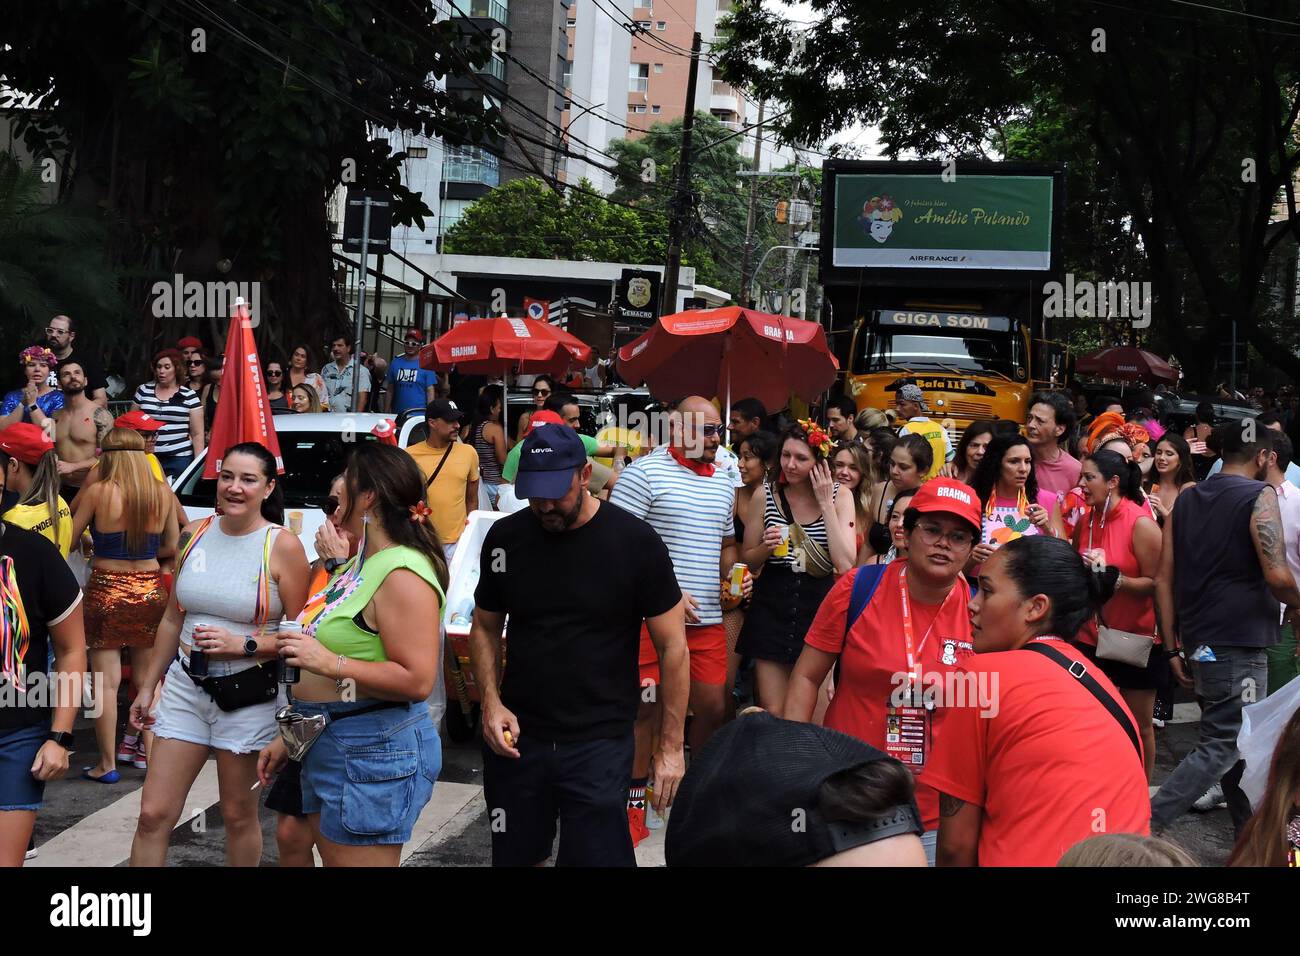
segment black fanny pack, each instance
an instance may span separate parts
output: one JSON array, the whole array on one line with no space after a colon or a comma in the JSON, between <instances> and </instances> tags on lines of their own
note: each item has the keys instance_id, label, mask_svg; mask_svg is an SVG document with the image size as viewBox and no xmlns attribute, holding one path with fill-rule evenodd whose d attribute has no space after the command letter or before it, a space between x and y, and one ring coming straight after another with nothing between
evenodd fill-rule
<instances>
[{"instance_id":1,"label":"black fanny pack","mask_svg":"<svg viewBox=\"0 0 1300 956\"><path fill-rule=\"evenodd\" d=\"M275 700L279 692L278 670L275 662L264 662L234 674L218 677L197 678L192 675L184 659L178 656L182 667L193 683L209 695L221 710L231 712L259 704L264 704Z\"/></svg>"}]
</instances>

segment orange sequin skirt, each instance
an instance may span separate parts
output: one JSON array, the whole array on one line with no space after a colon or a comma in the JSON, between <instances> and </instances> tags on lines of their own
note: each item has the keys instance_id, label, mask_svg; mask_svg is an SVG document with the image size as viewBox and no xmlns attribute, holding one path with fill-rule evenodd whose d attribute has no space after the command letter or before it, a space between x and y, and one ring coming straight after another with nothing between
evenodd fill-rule
<instances>
[{"instance_id":1,"label":"orange sequin skirt","mask_svg":"<svg viewBox=\"0 0 1300 956\"><path fill-rule=\"evenodd\" d=\"M84 623L88 649L119 649L125 647L151 647L167 605L169 595L163 584L163 573L159 570L135 572L93 569L85 591Z\"/></svg>"}]
</instances>

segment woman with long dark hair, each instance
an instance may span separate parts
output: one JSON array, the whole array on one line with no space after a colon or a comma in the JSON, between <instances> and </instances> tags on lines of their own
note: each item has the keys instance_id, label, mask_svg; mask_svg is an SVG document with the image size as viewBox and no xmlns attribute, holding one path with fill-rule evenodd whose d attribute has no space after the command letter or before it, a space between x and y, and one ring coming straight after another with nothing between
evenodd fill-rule
<instances>
[{"instance_id":1,"label":"woman with long dark hair","mask_svg":"<svg viewBox=\"0 0 1300 956\"><path fill-rule=\"evenodd\" d=\"M536 376L531 387L531 392L535 408L521 412L517 421L517 427L514 433L517 438L511 444L518 443L526 433L533 412L542 410L547 400L556 390L556 383L547 373Z\"/></svg>"},{"instance_id":2,"label":"woman with long dark hair","mask_svg":"<svg viewBox=\"0 0 1300 956\"><path fill-rule=\"evenodd\" d=\"M940 473L954 478L969 485L973 481L974 475L996 431L994 422L988 421L978 421L972 423L963 433L955 452L953 462L946 466Z\"/></svg>"},{"instance_id":3,"label":"woman with long dark hair","mask_svg":"<svg viewBox=\"0 0 1300 956\"><path fill-rule=\"evenodd\" d=\"M146 671L137 676L139 690L131 711L132 727L155 734L131 856L132 866L164 866L170 838L191 788L211 750L215 751L228 866L257 866L263 849L256 791L258 752L275 738L278 689L275 634L283 615L295 619L307 599L308 563L298 536L283 532L283 497L276 479L276 460L264 446L249 441L227 448L219 464L216 502L219 514L188 524L182 534L174 586L154 644L155 652ZM165 673L167 678L154 716L155 689Z\"/></svg>"},{"instance_id":4,"label":"woman with long dark hair","mask_svg":"<svg viewBox=\"0 0 1300 956\"><path fill-rule=\"evenodd\" d=\"M885 554L892 544L889 522L894 500L901 490L914 490L921 486L933 463L933 450L928 441L915 434L910 433L894 440L889 456L886 476L876 484L872 491L870 511L871 523L867 530L862 556L869 561Z\"/></svg>"},{"instance_id":5,"label":"woman with long dark hair","mask_svg":"<svg viewBox=\"0 0 1300 956\"><path fill-rule=\"evenodd\" d=\"M322 592L312 596L301 616L302 632L282 635L278 649L286 664L300 668L301 680L292 686L294 711L308 719L325 716L325 727L300 757L302 808L326 866L398 866L402 844L410 839L416 819L429 800L441 766L440 740L425 703L440 676L440 631L448 574L442 547L424 501L424 481L413 459L398 448L371 441L355 448L347 463L341 529L359 538L358 553ZM258 770L265 785L290 756L281 737L263 749Z\"/></svg>"},{"instance_id":6,"label":"woman with long dark hair","mask_svg":"<svg viewBox=\"0 0 1300 956\"><path fill-rule=\"evenodd\" d=\"M305 345L298 345L292 351L285 381L286 387L292 389L304 384L311 387L316 397L318 407L313 411L328 410L328 393L323 378L319 372L309 371L310 349Z\"/></svg>"},{"instance_id":7,"label":"woman with long dark hair","mask_svg":"<svg viewBox=\"0 0 1300 956\"><path fill-rule=\"evenodd\" d=\"M1102 820L1107 833L1149 834L1150 804L1141 745L1132 716L1116 689L1069 640L1112 595L1116 571L1093 572L1065 540L1039 535L1015 538L989 557L981 566L978 591L968 606L975 654L958 665L955 687L962 689L936 730L934 748L918 781L939 791L940 819L937 860L939 866L1054 866L1071 846L1095 834Z\"/></svg>"},{"instance_id":8,"label":"woman with long dark hair","mask_svg":"<svg viewBox=\"0 0 1300 956\"><path fill-rule=\"evenodd\" d=\"M479 458L480 489L487 497L491 510L495 510L503 481L501 469L507 454L507 443L501 420L503 401L503 388L499 385L488 385L479 393L474 414L464 434L469 439Z\"/></svg>"},{"instance_id":9,"label":"woman with long dark hair","mask_svg":"<svg viewBox=\"0 0 1300 956\"><path fill-rule=\"evenodd\" d=\"M197 392L180 382L182 355L175 349L164 349L154 357L154 380L140 385L133 396L132 410L141 410L164 424L158 433L155 455L169 479L176 479L205 447L205 433L202 403Z\"/></svg>"},{"instance_id":10,"label":"woman with long dark hair","mask_svg":"<svg viewBox=\"0 0 1300 956\"><path fill-rule=\"evenodd\" d=\"M1091 564L1116 568L1118 573L1113 595L1100 611L1099 619L1089 619L1075 638L1084 652L1117 686L1137 720L1143 740L1148 778L1154 768L1155 744L1153 718L1156 693L1168 680L1166 663L1158 648L1154 595L1161 550L1161 532L1149 512L1142 494L1140 467L1112 451L1098 450L1083 460L1080 478L1089 509L1075 528L1073 539L1076 550ZM1098 656L1098 622L1109 628L1149 637L1152 645L1144 667Z\"/></svg>"},{"instance_id":11,"label":"woman with long dark hair","mask_svg":"<svg viewBox=\"0 0 1300 956\"><path fill-rule=\"evenodd\" d=\"M276 360L271 360L266 363L265 370L265 377L268 402L273 414L291 413L283 364Z\"/></svg>"},{"instance_id":12,"label":"woman with long dark hair","mask_svg":"<svg viewBox=\"0 0 1300 956\"><path fill-rule=\"evenodd\" d=\"M835 482L828 461L832 446L828 435L812 422L803 421L786 429L782 440L778 481L765 483L763 495L754 494L746 517L743 561L752 568L762 566L762 574L755 580L751 611L747 616L737 649L740 654L756 659L755 682L759 705L779 713L790 671L801 652L805 633L836 575L853 568L856 557L852 528L854 504Z\"/></svg>"},{"instance_id":13,"label":"woman with long dark hair","mask_svg":"<svg viewBox=\"0 0 1300 956\"><path fill-rule=\"evenodd\" d=\"M1147 498L1159 524L1163 526L1165 517L1171 513L1178 495L1186 488L1196 484L1195 467L1189 444L1186 439L1174 432L1166 432L1156 443L1152 473L1146 483Z\"/></svg>"},{"instance_id":14,"label":"woman with long dark hair","mask_svg":"<svg viewBox=\"0 0 1300 956\"><path fill-rule=\"evenodd\" d=\"M1245 825L1227 862L1227 866L1284 867L1300 867L1300 710L1292 714L1275 745L1265 791L1253 815Z\"/></svg>"},{"instance_id":15,"label":"woman with long dark hair","mask_svg":"<svg viewBox=\"0 0 1300 956\"><path fill-rule=\"evenodd\" d=\"M981 540L974 550L967 566L967 574L977 574L979 565L1005 543L1025 535L1047 534L1064 538L1056 495L1037 486L1031 448L1026 438L1017 433L998 433L992 438L971 482L980 499L984 514Z\"/></svg>"}]
</instances>

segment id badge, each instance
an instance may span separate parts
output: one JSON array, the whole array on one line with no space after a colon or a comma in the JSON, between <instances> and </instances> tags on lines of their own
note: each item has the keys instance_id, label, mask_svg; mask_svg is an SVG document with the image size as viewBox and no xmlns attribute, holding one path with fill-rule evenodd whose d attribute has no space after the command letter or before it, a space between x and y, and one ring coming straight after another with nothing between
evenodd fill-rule
<instances>
[{"instance_id":1,"label":"id badge","mask_svg":"<svg viewBox=\"0 0 1300 956\"><path fill-rule=\"evenodd\" d=\"M886 725L885 750L888 755L898 760L915 772L919 772L923 767L930 746L931 712L922 706L910 706L900 707L886 706Z\"/></svg>"}]
</instances>

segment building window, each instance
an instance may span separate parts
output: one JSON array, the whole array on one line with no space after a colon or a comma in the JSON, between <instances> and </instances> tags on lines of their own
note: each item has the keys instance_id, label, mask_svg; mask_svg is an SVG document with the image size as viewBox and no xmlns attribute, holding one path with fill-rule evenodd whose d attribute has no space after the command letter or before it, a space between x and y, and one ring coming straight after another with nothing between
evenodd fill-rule
<instances>
[{"instance_id":1,"label":"building window","mask_svg":"<svg viewBox=\"0 0 1300 956\"><path fill-rule=\"evenodd\" d=\"M653 105L651 108L651 112L654 114L661 114L661 105Z\"/></svg>"},{"instance_id":2,"label":"building window","mask_svg":"<svg viewBox=\"0 0 1300 956\"><path fill-rule=\"evenodd\" d=\"M406 150L408 159L425 159L428 155L428 147L410 147Z\"/></svg>"},{"instance_id":3,"label":"building window","mask_svg":"<svg viewBox=\"0 0 1300 956\"><path fill-rule=\"evenodd\" d=\"M629 92L646 92L648 88L649 64L641 63L642 64L632 63L629 67Z\"/></svg>"},{"instance_id":4,"label":"building window","mask_svg":"<svg viewBox=\"0 0 1300 956\"><path fill-rule=\"evenodd\" d=\"M657 74L662 74L664 71L664 63L654 63L654 72Z\"/></svg>"},{"instance_id":5,"label":"building window","mask_svg":"<svg viewBox=\"0 0 1300 956\"><path fill-rule=\"evenodd\" d=\"M637 25L638 29L648 32L651 28L651 21L637 21Z\"/></svg>"},{"instance_id":6,"label":"building window","mask_svg":"<svg viewBox=\"0 0 1300 956\"><path fill-rule=\"evenodd\" d=\"M655 25L655 29L659 31L666 31L667 25L666 21L657 21Z\"/></svg>"},{"instance_id":7,"label":"building window","mask_svg":"<svg viewBox=\"0 0 1300 956\"><path fill-rule=\"evenodd\" d=\"M645 104L636 104L631 107L631 112L638 114L643 114L647 112L647 108Z\"/></svg>"},{"instance_id":8,"label":"building window","mask_svg":"<svg viewBox=\"0 0 1300 956\"><path fill-rule=\"evenodd\" d=\"M562 87L568 90L571 86L573 64L573 60L566 60L564 71L562 77Z\"/></svg>"}]
</instances>

